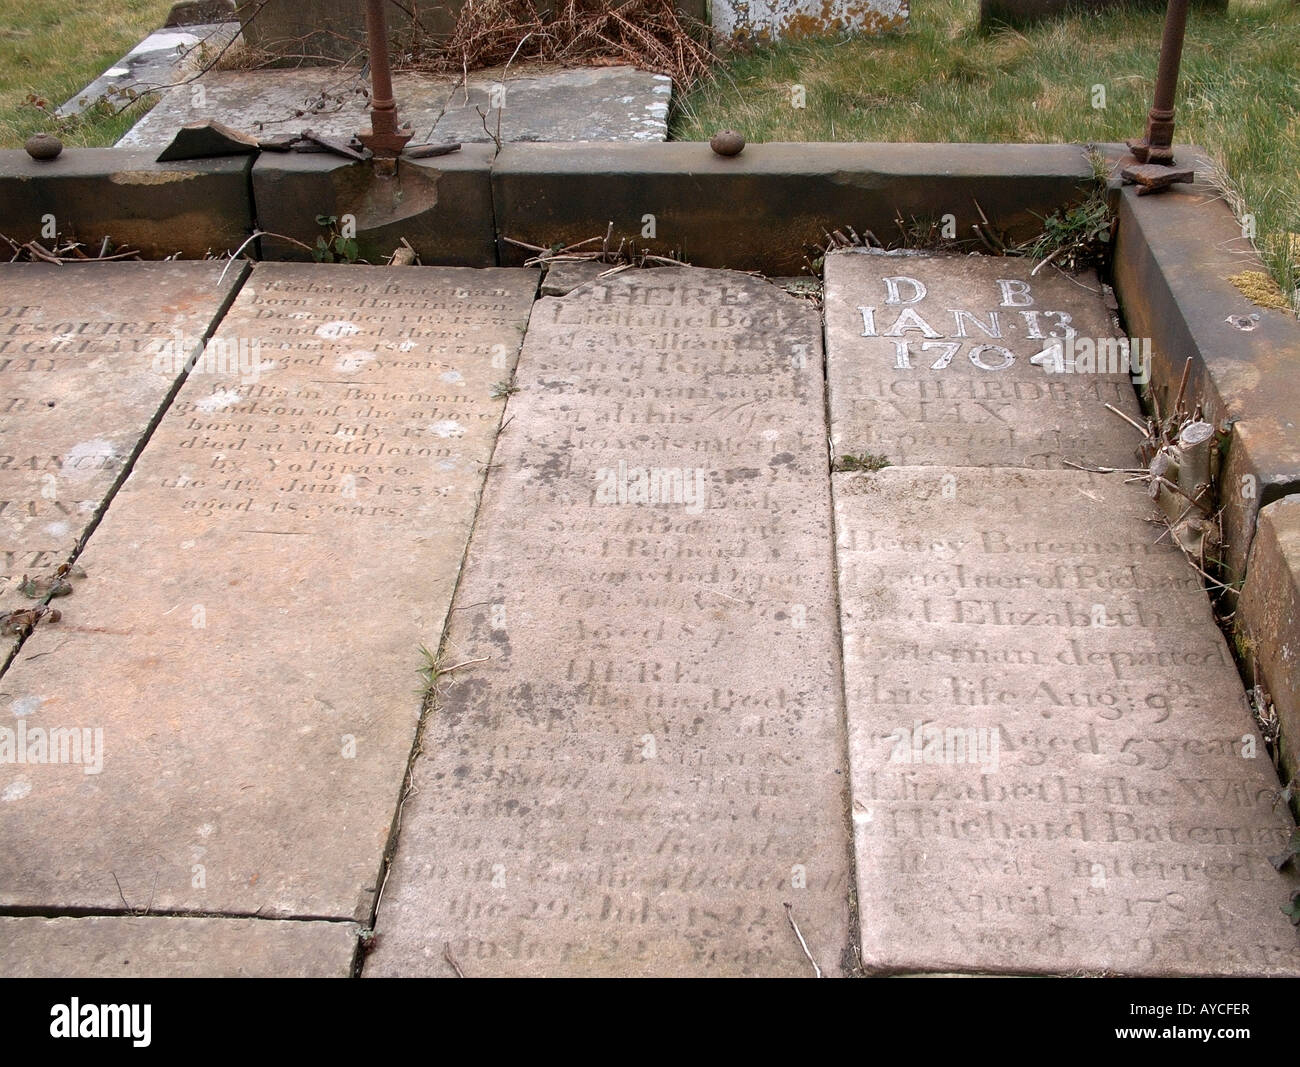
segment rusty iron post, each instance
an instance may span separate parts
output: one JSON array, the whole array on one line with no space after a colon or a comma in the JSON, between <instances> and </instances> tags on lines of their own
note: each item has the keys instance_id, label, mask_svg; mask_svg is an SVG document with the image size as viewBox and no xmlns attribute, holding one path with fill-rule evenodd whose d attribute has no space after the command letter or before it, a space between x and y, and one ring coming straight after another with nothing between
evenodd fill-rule
<instances>
[{"instance_id":1,"label":"rusty iron post","mask_svg":"<svg viewBox=\"0 0 1300 1067\"><path fill-rule=\"evenodd\" d=\"M1130 145L1141 162L1168 164L1173 164L1172 142L1174 127L1174 104L1187 20L1189 0L1169 0L1164 26L1153 105L1149 113L1145 138Z\"/></svg>"},{"instance_id":2,"label":"rusty iron post","mask_svg":"<svg viewBox=\"0 0 1300 1067\"><path fill-rule=\"evenodd\" d=\"M1126 142L1138 164L1122 170L1123 179L1140 185L1139 193L1153 192L1178 182L1191 182L1194 176L1191 169L1174 167L1173 141L1176 91L1190 0L1168 0L1162 39L1153 104L1149 112L1144 138Z\"/></svg>"},{"instance_id":3,"label":"rusty iron post","mask_svg":"<svg viewBox=\"0 0 1300 1067\"><path fill-rule=\"evenodd\" d=\"M377 172L389 174L395 173L397 158L412 137L411 128L400 126L393 92L388 50L388 39L384 6L389 0L367 0L366 17L369 54L372 84L371 105L371 129L360 132L359 140L373 155Z\"/></svg>"}]
</instances>

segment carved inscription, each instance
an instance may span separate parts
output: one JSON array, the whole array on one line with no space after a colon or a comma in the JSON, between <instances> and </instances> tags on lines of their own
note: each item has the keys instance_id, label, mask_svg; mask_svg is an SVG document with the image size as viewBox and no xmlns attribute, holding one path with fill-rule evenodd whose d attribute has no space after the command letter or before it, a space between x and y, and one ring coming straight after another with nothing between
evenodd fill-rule
<instances>
[{"instance_id":1,"label":"carved inscription","mask_svg":"<svg viewBox=\"0 0 1300 1067\"><path fill-rule=\"evenodd\" d=\"M0 264L0 611L31 603L17 588L24 576L42 576L67 559L180 374L157 372L154 365L159 342L178 334L200 339L214 318L236 275L219 285L220 265L193 263L114 263L111 278L102 265Z\"/></svg>"},{"instance_id":2,"label":"carved inscription","mask_svg":"<svg viewBox=\"0 0 1300 1067\"><path fill-rule=\"evenodd\" d=\"M826 309L832 438L836 455L872 453L899 465L932 464L1061 468L1063 459L1087 465L1129 466L1136 441L1105 403L1137 417L1133 382L1149 370L1149 347L1140 340L1115 337L1095 278L1070 279L1050 270L1031 277L1029 261L978 257L841 254L826 258Z\"/></svg>"},{"instance_id":3,"label":"carved inscription","mask_svg":"<svg viewBox=\"0 0 1300 1067\"><path fill-rule=\"evenodd\" d=\"M1275 806L1279 785L1250 715L1232 659L1193 574L1177 551L1156 541L1143 517L1145 497L1117 480L1079 473L912 468L836 477L838 545L864 962L881 970L1112 971L1137 974L1263 974L1300 972L1296 935L1279 908L1293 886L1267 860L1282 850L1292 828L1286 809Z\"/></svg>"},{"instance_id":4,"label":"carved inscription","mask_svg":"<svg viewBox=\"0 0 1300 1067\"><path fill-rule=\"evenodd\" d=\"M762 281L725 272L682 269L626 273L536 305L509 410L452 619L448 645L467 667L449 676L427 732L367 974L448 973L442 943L473 974L810 974L812 969L791 933L783 904L789 903L822 969L836 974L848 939L847 834L829 551L819 328L815 310Z\"/></svg>"},{"instance_id":5,"label":"carved inscription","mask_svg":"<svg viewBox=\"0 0 1300 1067\"><path fill-rule=\"evenodd\" d=\"M113 869L127 899L168 909L348 918L368 916L420 711L421 646L436 649L450 602L536 284L535 272L444 268L401 269L271 264L257 266L151 439L82 558L88 571L58 632L67 644L48 657L54 638L37 631L5 678L6 691L29 708L32 727L59 709L79 708L105 732L105 761L92 794L61 767L0 769L27 782L21 803L0 806L0 833L10 873L2 887L6 904L118 907L117 886L101 874Z\"/></svg>"}]
</instances>

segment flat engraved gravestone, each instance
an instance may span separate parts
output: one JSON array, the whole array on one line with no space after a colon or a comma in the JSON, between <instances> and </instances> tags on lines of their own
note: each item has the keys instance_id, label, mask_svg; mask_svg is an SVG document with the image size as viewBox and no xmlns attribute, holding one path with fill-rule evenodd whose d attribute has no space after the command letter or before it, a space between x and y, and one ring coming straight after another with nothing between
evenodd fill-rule
<instances>
[{"instance_id":1,"label":"flat engraved gravestone","mask_svg":"<svg viewBox=\"0 0 1300 1067\"><path fill-rule=\"evenodd\" d=\"M929 464L1061 468L1066 460L1087 466L1132 467L1139 434L1104 406L1107 402L1140 421L1129 368L1144 357L1149 371L1149 346L1115 338L1095 277L1067 278L1050 267L1033 277L1031 260L972 256L845 253L826 257L825 303L832 440L836 456L874 454L900 466ZM1061 356L1050 372L1030 359L1055 348Z\"/></svg>"},{"instance_id":2,"label":"flat engraved gravestone","mask_svg":"<svg viewBox=\"0 0 1300 1067\"><path fill-rule=\"evenodd\" d=\"M812 968L786 918L787 902L822 970L839 973L849 944L847 798L831 570L819 322L815 308L763 281L729 272L673 268L621 274L537 303L521 359L508 427L498 446L449 631L440 706L430 713L366 970L371 975L450 974L444 943L467 975L812 975Z\"/></svg>"},{"instance_id":3,"label":"flat engraved gravestone","mask_svg":"<svg viewBox=\"0 0 1300 1067\"><path fill-rule=\"evenodd\" d=\"M231 918L117 915L82 917L0 917L0 976L7 978L185 978L260 977L349 978L356 949L356 926L350 923Z\"/></svg>"},{"instance_id":4,"label":"flat engraved gravestone","mask_svg":"<svg viewBox=\"0 0 1300 1067\"><path fill-rule=\"evenodd\" d=\"M1137 975L1300 975L1300 939L1280 909L1300 880L1276 872L1267 857L1282 854L1293 826L1231 658L1194 573L1176 550L1154 541L1143 494L1115 478L1073 472L913 468L836 476L836 505L863 963L871 972L1114 972Z\"/></svg>"},{"instance_id":5,"label":"flat engraved gravestone","mask_svg":"<svg viewBox=\"0 0 1300 1067\"><path fill-rule=\"evenodd\" d=\"M37 604L19 592L23 577L46 577L70 555L180 377L175 361L158 359L168 345L193 350L209 330L239 275L232 269L221 282L222 265L210 263L133 263L0 264L0 491L0 612ZM0 640L0 660L9 643Z\"/></svg>"},{"instance_id":6,"label":"flat engraved gravestone","mask_svg":"<svg viewBox=\"0 0 1300 1067\"><path fill-rule=\"evenodd\" d=\"M504 403L493 386L509 376L538 279L529 271L270 264L257 266L88 545L85 578L65 604L60 627L38 628L0 684L30 742L35 729L88 729L100 765L27 761L0 765L0 899L6 907L134 909L367 920L421 707L421 644L437 645Z\"/></svg>"}]
</instances>

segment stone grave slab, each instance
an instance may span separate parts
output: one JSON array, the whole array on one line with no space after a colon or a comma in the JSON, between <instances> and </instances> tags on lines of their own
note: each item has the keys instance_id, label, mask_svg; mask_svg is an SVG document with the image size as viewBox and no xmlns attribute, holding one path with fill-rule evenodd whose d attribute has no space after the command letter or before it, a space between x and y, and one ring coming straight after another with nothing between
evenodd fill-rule
<instances>
[{"instance_id":1,"label":"stone grave slab","mask_svg":"<svg viewBox=\"0 0 1300 1067\"><path fill-rule=\"evenodd\" d=\"M871 453L897 464L1061 468L1066 460L1086 466L1131 467L1140 435L1104 406L1107 402L1141 421L1125 355L1123 361L1096 277L1068 278L1049 267L1033 276L1031 260L1007 257L861 253L828 255L825 267L825 307L832 434L836 455ZM1059 344L1062 370L1031 364L1032 357ZM1099 362L1117 372L1096 372Z\"/></svg>"},{"instance_id":2,"label":"stone grave slab","mask_svg":"<svg viewBox=\"0 0 1300 1067\"><path fill-rule=\"evenodd\" d=\"M759 279L722 271L674 268L621 274L536 306L446 640L440 706L430 713L365 973L371 975L451 974L443 944L469 975L812 975L783 908L787 902L820 968L840 974L849 945L846 784L831 570L819 322L816 309Z\"/></svg>"},{"instance_id":3,"label":"stone grave slab","mask_svg":"<svg viewBox=\"0 0 1300 1067\"><path fill-rule=\"evenodd\" d=\"M562 261L548 266L540 286L539 293L543 296L566 296L578 287L593 282L602 274L614 268L610 264L585 261Z\"/></svg>"},{"instance_id":4,"label":"stone grave slab","mask_svg":"<svg viewBox=\"0 0 1300 1067\"><path fill-rule=\"evenodd\" d=\"M484 128L483 112L488 129L496 132L497 107L501 108L500 136L503 142L617 141L659 142L668 140L667 119L673 86L670 77L623 66L552 71L530 75L513 69L506 76L501 72L482 72L470 76L468 93L459 90L452 95L451 104L434 129L433 141L491 142L492 137Z\"/></svg>"},{"instance_id":5,"label":"stone grave slab","mask_svg":"<svg viewBox=\"0 0 1300 1067\"><path fill-rule=\"evenodd\" d=\"M0 542L4 555L0 576L0 612L37 604L18 590L24 576L44 577L69 557L182 374L182 367L167 352L195 350L214 323L241 272L234 268L221 280L221 263L5 264L0 267L0 441ZM9 652L10 638L0 639L0 663Z\"/></svg>"},{"instance_id":6,"label":"stone grave slab","mask_svg":"<svg viewBox=\"0 0 1300 1067\"><path fill-rule=\"evenodd\" d=\"M36 917L0 917L0 976L7 978L223 978L246 977L303 978L347 978L351 974L357 943L357 925L345 922L310 922L239 918L200 918L149 916Z\"/></svg>"},{"instance_id":7,"label":"stone grave slab","mask_svg":"<svg viewBox=\"0 0 1300 1067\"><path fill-rule=\"evenodd\" d=\"M452 79L405 72L394 74L394 90L401 119L415 130L415 142L436 141L491 142L478 110L485 112L489 128L496 130L496 107L504 100L501 124L502 141L666 141L671 82L667 77L624 67L560 70L514 66L505 79L504 94L498 95L502 72L484 71L470 75L467 89ZM368 85L356 69L331 67L290 70L210 71L195 82L164 93L158 104L118 141L118 147L165 147L183 125L209 119L261 137L309 130L345 139L370 125L366 92Z\"/></svg>"},{"instance_id":8,"label":"stone grave slab","mask_svg":"<svg viewBox=\"0 0 1300 1067\"><path fill-rule=\"evenodd\" d=\"M262 137L299 133L307 129L323 135L346 138L369 126L366 92L369 83L360 77L359 68L318 67L288 70L210 71L193 83L163 93L157 105L117 142L118 147L165 147L183 125L211 118L235 129ZM441 115L453 87L453 80L401 73L394 75L394 89L401 118L416 130L416 141L422 141Z\"/></svg>"},{"instance_id":9,"label":"stone grave slab","mask_svg":"<svg viewBox=\"0 0 1300 1067\"><path fill-rule=\"evenodd\" d=\"M1280 784L1255 728L1233 660L1193 573L1177 550L1155 542L1144 494L1116 477L1070 472L917 467L835 477L836 516L863 963L873 972L1118 973L1136 975L1300 975L1300 938L1280 909L1299 880L1272 867L1294 826L1284 806L1275 806Z\"/></svg>"},{"instance_id":10,"label":"stone grave slab","mask_svg":"<svg viewBox=\"0 0 1300 1067\"><path fill-rule=\"evenodd\" d=\"M147 36L113 66L58 108L56 114L63 118L78 115L106 97L120 107L131 91L142 93L157 87L171 87L200 69L205 56L214 56L229 45L239 33L239 23L228 21L159 30Z\"/></svg>"},{"instance_id":11,"label":"stone grave slab","mask_svg":"<svg viewBox=\"0 0 1300 1067\"><path fill-rule=\"evenodd\" d=\"M503 408L496 384L510 375L538 278L533 271L269 264L257 265L81 557L88 575L66 605L60 628L38 628L0 682L4 724L13 731L81 729L83 759L0 764L0 904L10 907L168 910L367 920L420 710L422 645L437 646Z\"/></svg>"}]
</instances>

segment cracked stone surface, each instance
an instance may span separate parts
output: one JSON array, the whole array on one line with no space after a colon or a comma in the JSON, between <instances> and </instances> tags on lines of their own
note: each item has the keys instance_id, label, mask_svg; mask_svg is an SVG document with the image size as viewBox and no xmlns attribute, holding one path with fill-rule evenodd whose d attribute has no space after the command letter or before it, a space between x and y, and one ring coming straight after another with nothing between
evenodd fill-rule
<instances>
[{"instance_id":1,"label":"cracked stone surface","mask_svg":"<svg viewBox=\"0 0 1300 1067\"><path fill-rule=\"evenodd\" d=\"M275 977L280 978L344 978L350 976L357 945L357 926L351 923L303 922L257 919L112 916L43 918L0 916L0 976L7 978L117 978L140 977L191 978Z\"/></svg>"},{"instance_id":2,"label":"cracked stone surface","mask_svg":"<svg viewBox=\"0 0 1300 1067\"><path fill-rule=\"evenodd\" d=\"M536 272L262 264L254 270L80 559L88 575L62 603L63 621L38 628L0 681L4 725L29 758L0 764L0 838L4 859L0 906L106 910L150 904L154 910L368 920L420 710L421 646L437 647L503 407L494 384L509 377L536 288ZM65 731L67 759L44 763L35 757L38 732Z\"/></svg>"},{"instance_id":3,"label":"cracked stone surface","mask_svg":"<svg viewBox=\"0 0 1300 1067\"><path fill-rule=\"evenodd\" d=\"M24 577L45 578L72 553L181 376L184 360L216 321L223 302L238 280L237 270L221 279L221 263L3 264L0 273L0 437L5 455L0 458L0 541L4 554L0 577L0 612L30 607L40 603L19 591ZM12 643L0 637L0 663Z\"/></svg>"},{"instance_id":4,"label":"cracked stone surface","mask_svg":"<svg viewBox=\"0 0 1300 1067\"><path fill-rule=\"evenodd\" d=\"M522 64L508 71L479 71L470 75L467 90L452 79L409 73L394 74L394 90L401 119L414 130L414 143L432 141L491 142L483 121L495 134L499 112L502 141L666 141L671 79L629 67L580 68L571 70L537 69ZM367 84L354 69L329 67L291 70L211 71L194 83L203 90L198 96L190 85L172 90L118 142L119 146L164 147L182 125L208 119L260 136L298 133L306 129L344 139L369 126Z\"/></svg>"},{"instance_id":5,"label":"cracked stone surface","mask_svg":"<svg viewBox=\"0 0 1300 1067\"><path fill-rule=\"evenodd\" d=\"M583 262L535 270L261 263L218 284L221 263L0 267L0 511L10 578L64 557L160 410L164 412L78 561L86 571L0 675L0 911L0 970L5 975L351 975L361 934L378 912L365 975L450 975L445 946L467 975L811 975L792 918L824 974L1300 975L1300 941L1281 910L1298 877L1270 866L1294 827L1197 573L1156 533L1143 487L1065 464L1123 465L1137 433L1103 404L1138 415L1129 374L1089 366L1074 342L1051 373L1030 362L1054 337L1106 341L1113 330L1095 283L1005 260L851 254L828 257L825 334L817 305L750 274L686 268L618 271ZM832 474L834 455L872 453L884 470ZM171 396L193 343L220 316L214 337Z\"/></svg>"},{"instance_id":6,"label":"cracked stone surface","mask_svg":"<svg viewBox=\"0 0 1300 1067\"><path fill-rule=\"evenodd\" d=\"M510 428L500 442L448 638L449 656L471 665L449 677L427 728L366 975L449 974L444 941L470 975L805 975L812 969L790 932L783 906L789 901L823 971L841 974L849 941L846 782L829 555L820 326L815 308L758 279L722 271L668 269L623 273L537 304L519 365Z\"/></svg>"}]
</instances>

